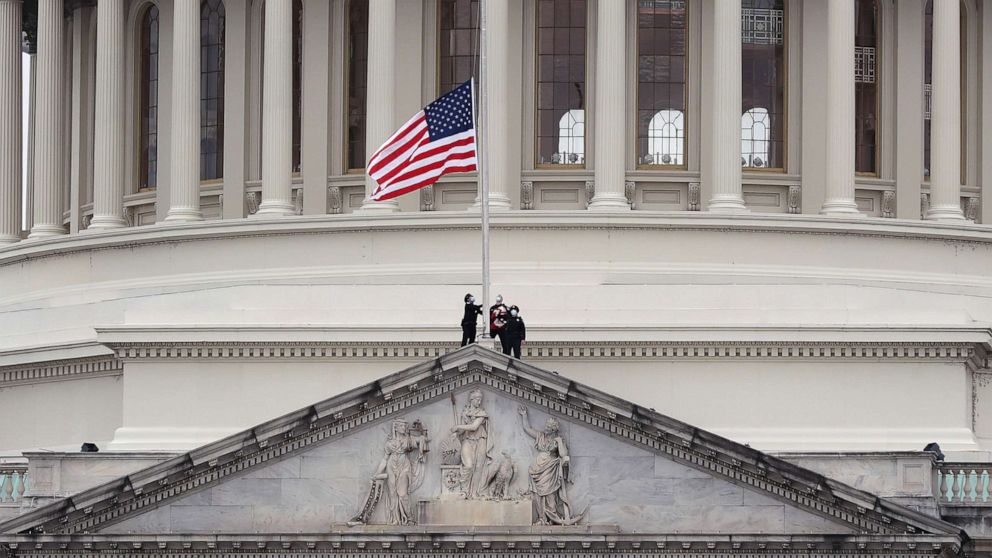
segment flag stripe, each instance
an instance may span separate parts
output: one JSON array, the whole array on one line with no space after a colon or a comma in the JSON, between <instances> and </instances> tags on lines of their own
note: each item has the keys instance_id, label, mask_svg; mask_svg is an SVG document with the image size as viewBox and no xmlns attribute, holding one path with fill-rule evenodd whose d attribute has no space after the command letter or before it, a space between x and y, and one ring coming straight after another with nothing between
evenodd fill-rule
<instances>
[{"instance_id":1,"label":"flag stripe","mask_svg":"<svg viewBox=\"0 0 992 558\"><path fill-rule=\"evenodd\" d=\"M372 155L367 164L367 174L378 184L369 198L375 202L390 199L433 183L443 175L456 172L470 172L478 169L476 138L474 126L472 89L469 81L429 104L406 122Z\"/></svg>"}]
</instances>

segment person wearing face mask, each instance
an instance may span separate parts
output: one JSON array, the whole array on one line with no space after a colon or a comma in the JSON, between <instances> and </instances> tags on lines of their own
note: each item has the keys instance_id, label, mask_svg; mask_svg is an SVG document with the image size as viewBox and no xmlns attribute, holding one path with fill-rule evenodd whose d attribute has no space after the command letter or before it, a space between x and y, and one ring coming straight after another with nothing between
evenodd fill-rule
<instances>
[{"instance_id":1,"label":"person wearing face mask","mask_svg":"<svg viewBox=\"0 0 992 558\"><path fill-rule=\"evenodd\" d=\"M477 322L477 316L482 315L481 305L475 304L476 300L473 294L469 293L464 296L465 306L464 313L461 325L463 333L461 344L462 348L470 343L475 343Z\"/></svg>"},{"instance_id":2,"label":"person wearing face mask","mask_svg":"<svg viewBox=\"0 0 992 558\"><path fill-rule=\"evenodd\" d=\"M502 295L496 295L496 304L490 307L489 311L490 329L490 337L499 337L501 347L505 346L505 342L503 333L505 328L506 320L509 315L509 308L504 304Z\"/></svg>"},{"instance_id":3,"label":"person wearing face mask","mask_svg":"<svg viewBox=\"0 0 992 558\"><path fill-rule=\"evenodd\" d=\"M507 355L511 355L511 350L514 357L519 359L521 356L521 346L526 338L526 331L524 322L516 305L512 305L509 310L509 315L506 320L506 324L503 331L503 353Z\"/></svg>"}]
</instances>

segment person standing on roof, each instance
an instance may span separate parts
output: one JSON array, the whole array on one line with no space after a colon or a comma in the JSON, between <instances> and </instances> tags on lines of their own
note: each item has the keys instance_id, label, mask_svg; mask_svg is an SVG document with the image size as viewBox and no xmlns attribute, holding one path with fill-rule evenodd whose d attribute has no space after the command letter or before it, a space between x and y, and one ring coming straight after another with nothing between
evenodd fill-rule
<instances>
[{"instance_id":1,"label":"person standing on roof","mask_svg":"<svg viewBox=\"0 0 992 558\"><path fill-rule=\"evenodd\" d=\"M512 305L504 327L503 338L504 342L503 347L503 353L510 356L511 352L515 358L521 358L521 347L526 339L526 330L524 322L516 305Z\"/></svg>"},{"instance_id":2,"label":"person standing on roof","mask_svg":"<svg viewBox=\"0 0 992 558\"><path fill-rule=\"evenodd\" d=\"M461 324L463 334L461 344L462 348L471 343L475 343L476 338L477 316L482 315L481 305L475 304L476 299L471 293L467 293L464 298L465 305L463 318Z\"/></svg>"},{"instance_id":3,"label":"person standing on roof","mask_svg":"<svg viewBox=\"0 0 992 558\"><path fill-rule=\"evenodd\" d=\"M504 304L502 294L496 295L496 304L490 307L489 311L490 329L490 337L498 337L500 342L501 347L507 346L503 334L506 324L506 320L509 316L509 308Z\"/></svg>"}]
</instances>

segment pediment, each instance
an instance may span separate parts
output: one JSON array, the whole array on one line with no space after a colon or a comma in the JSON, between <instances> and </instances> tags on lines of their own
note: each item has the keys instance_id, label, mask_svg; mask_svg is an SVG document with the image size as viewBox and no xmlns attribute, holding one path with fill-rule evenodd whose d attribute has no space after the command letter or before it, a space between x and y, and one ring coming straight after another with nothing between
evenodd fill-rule
<instances>
[{"instance_id":1,"label":"pediment","mask_svg":"<svg viewBox=\"0 0 992 558\"><path fill-rule=\"evenodd\" d=\"M962 534L956 527L559 376L479 347L469 347L403 371L16 518L0 526L7 542L44 536L53 541L85 537L110 544L115 536L265 533L287 535L305 533L327 544L412 534L450 537L453 532L494 533L529 541L536 534L554 533L577 540L595 535L597 541L654 538L679 535L731 537L752 537L755 545L770 537L801 535L822 544L884 539L936 551L948 544L960 546ZM462 424L464 432L451 434L454 424Z\"/></svg>"}]
</instances>

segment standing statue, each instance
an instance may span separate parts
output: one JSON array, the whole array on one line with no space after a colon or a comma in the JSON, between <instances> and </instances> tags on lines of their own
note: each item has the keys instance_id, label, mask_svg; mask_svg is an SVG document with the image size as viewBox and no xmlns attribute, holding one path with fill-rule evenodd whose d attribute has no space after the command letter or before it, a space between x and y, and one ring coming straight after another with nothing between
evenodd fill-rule
<instances>
[{"instance_id":1,"label":"standing statue","mask_svg":"<svg viewBox=\"0 0 992 558\"><path fill-rule=\"evenodd\" d=\"M574 525L579 522L584 514L573 515L566 488L570 459L566 445L559 433L560 424L556 418L548 418L543 432L533 429L530 425L526 408L520 406L518 411L523 429L534 440L538 455L528 470L531 481L531 489L538 511L538 523L542 525Z\"/></svg>"},{"instance_id":2,"label":"standing statue","mask_svg":"<svg viewBox=\"0 0 992 558\"><path fill-rule=\"evenodd\" d=\"M397 419L392 422L392 431L385 444L383 457L371 479L371 487L363 509L349 524L364 524L368 522L383 492L386 496L387 522L391 525L408 525L415 524L414 511L410 498L410 493L416 490L422 484L424 477L424 463L426 455L429 450L427 433L420 421L414 421L411 428L405 420ZM410 454L414 452L419 453L414 460Z\"/></svg>"},{"instance_id":3,"label":"standing statue","mask_svg":"<svg viewBox=\"0 0 992 558\"><path fill-rule=\"evenodd\" d=\"M469 393L468 401L462 410L459 423L453 426L450 431L459 436L461 443L460 459L461 463L461 489L467 500L489 497L488 487L495 472L492 467L490 454L493 448L493 439L489 417L482 405L483 396L481 390L475 389Z\"/></svg>"}]
</instances>

